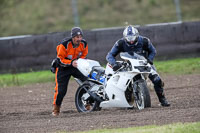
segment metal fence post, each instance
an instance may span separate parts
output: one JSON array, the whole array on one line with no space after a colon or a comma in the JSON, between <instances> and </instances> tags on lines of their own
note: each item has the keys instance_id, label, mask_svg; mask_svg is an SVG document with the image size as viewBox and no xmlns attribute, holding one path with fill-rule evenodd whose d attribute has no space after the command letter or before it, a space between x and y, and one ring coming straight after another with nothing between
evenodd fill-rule
<instances>
[{"instance_id":1,"label":"metal fence post","mask_svg":"<svg viewBox=\"0 0 200 133\"><path fill-rule=\"evenodd\" d=\"M181 22L182 20L181 13L180 4L179 0L174 0L174 1L176 8L177 20Z\"/></svg>"},{"instance_id":2,"label":"metal fence post","mask_svg":"<svg viewBox=\"0 0 200 133\"><path fill-rule=\"evenodd\" d=\"M72 0L72 7L74 20L74 24L75 26L79 26L79 18L77 6L77 0Z\"/></svg>"}]
</instances>

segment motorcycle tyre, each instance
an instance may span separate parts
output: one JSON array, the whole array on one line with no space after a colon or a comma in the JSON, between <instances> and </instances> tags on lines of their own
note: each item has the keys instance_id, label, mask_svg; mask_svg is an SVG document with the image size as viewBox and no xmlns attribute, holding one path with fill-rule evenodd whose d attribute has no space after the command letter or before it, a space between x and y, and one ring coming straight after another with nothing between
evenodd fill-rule
<instances>
[{"instance_id":1,"label":"motorcycle tyre","mask_svg":"<svg viewBox=\"0 0 200 133\"><path fill-rule=\"evenodd\" d=\"M93 104L89 110L85 108L84 104L81 100L82 95L86 93L86 90L82 87L85 87L88 91L90 88L90 84L84 83L86 84L81 85L77 90L75 96L75 104L78 112L85 112L100 111L101 109L101 107L99 107L100 103L100 102L93 100L93 101L92 105Z\"/></svg>"},{"instance_id":2,"label":"motorcycle tyre","mask_svg":"<svg viewBox=\"0 0 200 133\"><path fill-rule=\"evenodd\" d=\"M151 100L149 90L145 81L143 80L142 80L138 82L138 86L139 86L142 93L143 93L144 101L144 108L151 107ZM139 110L141 108L137 106L139 106L137 103L139 100L137 101L136 99L135 103L136 102L136 105Z\"/></svg>"}]
</instances>

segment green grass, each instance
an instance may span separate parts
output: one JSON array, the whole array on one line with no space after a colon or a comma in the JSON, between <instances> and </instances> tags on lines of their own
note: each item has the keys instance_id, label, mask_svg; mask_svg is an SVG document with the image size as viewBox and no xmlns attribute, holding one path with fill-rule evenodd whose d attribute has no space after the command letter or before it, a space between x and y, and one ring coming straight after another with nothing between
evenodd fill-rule
<instances>
[{"instance_id":1,"label":"green grass","mask_svg":"<svg viewBox=\"0 0 200 133\"><path fill-rule=\"evenodd\" d=\"M49 82L53 82L54 80L55 75L53 74L48 70L47 71L31 72L26 73L10 74L4 74L0 75L0 87L14 86L18 85L17 86L28 84L41 83Z\"/></svg>"},{"instance_id":2,"label":"green grass","mask_svg":"<svg viewBox=\"0 0 200 133\"><path fill-rule=\"evenodd\" d=\"M0 87L15 86L23 85L28 84L42 83L49 82L54 82L54 77L56 76L49 71L51 70L45 70L47 71L31 72L27 73L9 74L1 74L0 77ZM200 58L189 58L185 59L180 59L165 61L155 61L154 63L156 67L158 72L162 74L200 74Z\"/></svg>"},{"instance_id":3,"label":"green grass","mask_svg":"<svg viewBox=\"0 0 200 133\"><path fill-rule=\"evenodd\" d=\"M165 61L155 61L155 63L154 63L158 71L158 72L168 74L200 74L200 58L187 58L185 59L180 59Z\"/></svg>"},{"instance_id":4,"label":"green grass","mask_svg":"<svg viewBox=\"0 0 200 133\"><path fill-rule=\"evenodd\" d=\"M80 25L82 29L87 30L96 28L100 28L124 26L128 24L137 25L141 25L157 23L161 23L172 22L177 21L176 10L174 0L77 0L77 4L79 17ZM1 18L0 25L0 36L7 36L27 34L45 34L51 32L60 32L68 30L69 31L74 24L71 0L7 0L0 0L0 14ZM182 16L182 21L200 21L200 15L199 11L200 7L200 0L180 0L180 5Z\"/></svg>"},{"instance_id":5,"label":"green grass","mask_svg":"<svg viewBox=\"0 0 200 133\"><path fill-rule=\"evenodd\" d=\"M200 122L195 122L193 123L179 123L166 125L160 126L153 125L149 126L134 127L130 128L126 128L112 129L105 129L95 130L80 132L73 132L76 133L200 133ZM66 132L61 132L64 133Z\"/></svg>"}]
</instances>

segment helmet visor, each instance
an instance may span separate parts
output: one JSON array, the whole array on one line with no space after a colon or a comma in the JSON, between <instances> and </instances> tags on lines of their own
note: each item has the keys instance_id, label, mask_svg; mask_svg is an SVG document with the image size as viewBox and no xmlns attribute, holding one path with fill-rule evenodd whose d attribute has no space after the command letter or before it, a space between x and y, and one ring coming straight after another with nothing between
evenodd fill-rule
<instances>
[{"instance_id":1,"label":"helmet visor","mask_svg":"<svg viewBox=\"0 0 200 133\"><path fill-rule=\"evenodd\" d=\"M134 42L135 41L137 37L136 36L132 36L130 35L125 37L128 42Z\"/></svg>"}]
</instances>

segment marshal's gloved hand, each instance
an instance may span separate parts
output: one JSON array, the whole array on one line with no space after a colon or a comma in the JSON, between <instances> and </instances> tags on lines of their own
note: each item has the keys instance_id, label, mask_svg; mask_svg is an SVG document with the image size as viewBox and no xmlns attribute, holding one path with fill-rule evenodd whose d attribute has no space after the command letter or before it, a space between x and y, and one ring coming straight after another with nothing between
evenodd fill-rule
<instances>
[{"instance_id":1,"label":"marshal's gloved hand","mask_svg":"<svg viewBox=\"0 0 200 133\"><path fill-rule=\"evenodd\" d=\"M59 66L59 62L57 58L53 59L53 60L51 64L51 68L50 69L52 73L55 73L56 72L56 68Z\"/></svg>"},{"instance_id":2,"label":"marshal's gloved hand","mask_svg":"<svg viewBox=\"0 0 200 133\"><path fill-rule=\"evenodd\" d=\"M122 65L118 62L116 62L113 66L113 71L117 71L118 69L122 67Z\"/></svg>"}]
</instances>

